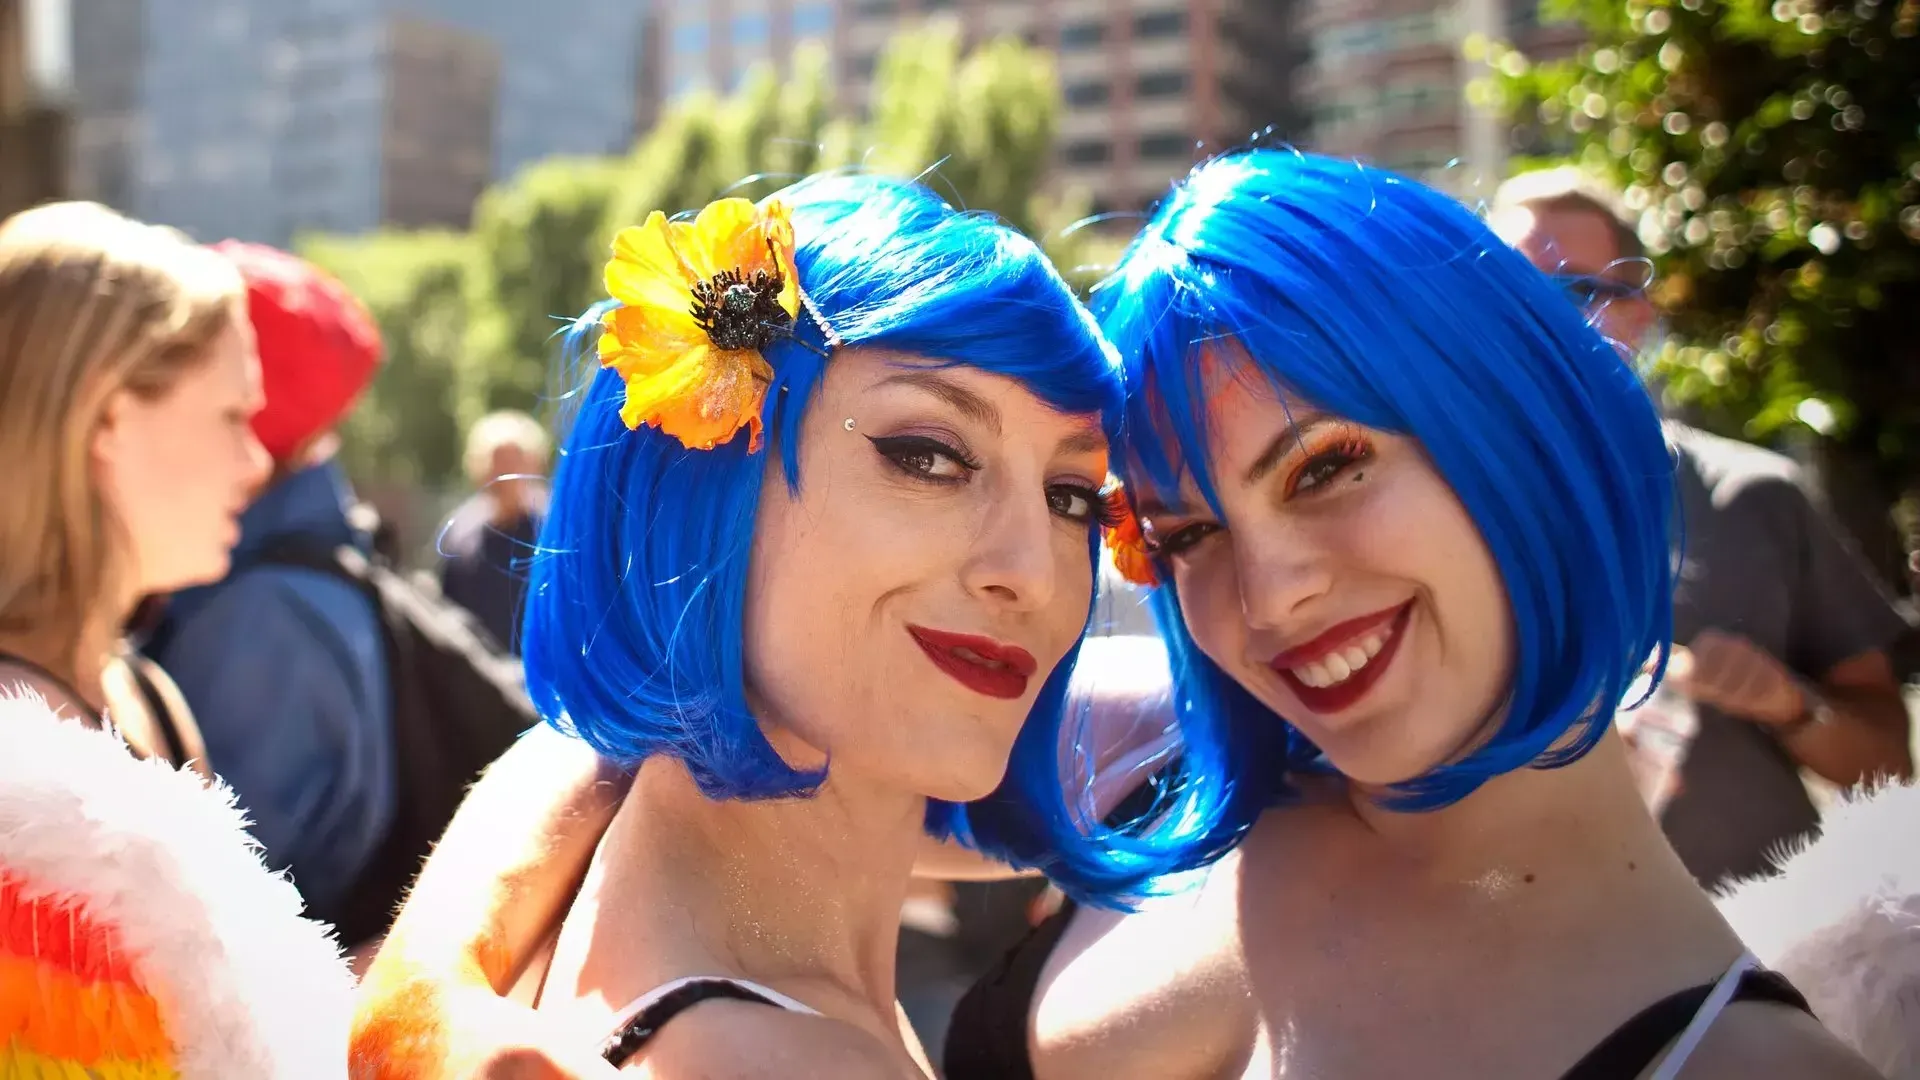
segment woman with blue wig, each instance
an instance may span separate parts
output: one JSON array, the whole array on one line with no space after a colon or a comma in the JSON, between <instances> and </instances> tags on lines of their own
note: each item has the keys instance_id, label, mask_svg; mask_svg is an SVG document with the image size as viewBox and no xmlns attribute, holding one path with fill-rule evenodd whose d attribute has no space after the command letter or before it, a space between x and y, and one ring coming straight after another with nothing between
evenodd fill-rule
<instances>
[{"instance_id":1,"label":"woman with blue wig","mask_svg":"<svg viewBox=\"0 0 1920 1080\"><path fill-rule=\"evenodd\" d=\"M614 1067L643 1062L652 1075L919 1076L925 1060L894 1006L893 966L899 911L924 836L949 837L1013 865L1045 865L1065 886L1094 901L1138 892L1165 870L1201 862L1208 838L1178 826L1137 834L1121 849L1089 833L1061 781L1065 689L1091 612L1100 526L1110 520L1108 443L1123 406L1117 363L1088 315L1032 242L988 216L958 213L915 183L829 175L802 182L759 203L726 198L682 223L658 215L618 236L605 278L612 297L574 330L600 361L567 432L530 580L523 635L528 688L542 714L614 765L637 771L536 976L539 1002ZM441 908L402 918L368 981L377 999L363 1015L355 1061L372 1076L430 1076L461 1037L443 1010L408 1001L410 941L459 914Z\"/></svg>"},{"instance_id":2,"label":"woman with blue wig","mask_svg":"<svg viewBox=\"0 0 1920 1080\"><path fill-rule=\"evenodd\" d=\"M1818 1025L1789 984L1756 968L1650 820L1610 720L1649 660L1657 673L1669 631L1671 468L1656 412L1625 363L1550 283L1454 200L1387 171L1269 148L1220 157L1200 167L1168 197L1094 301L1128 371L1127 444L1116 456L1136 504L1107 533L1117 566L1150 593L1172 665L1176 758L1104 745L1099 760L1156 760L1126 819L1081 837L1115 852L1177 832L1200 857L1237 842L1193 890L1147 901L1132 913L1073 906L1046 922L960 1005L948 1030L946 1076L969 1078L1433 1077L1710 1077L1872 1077Z\"/></svg>"},{"instance_id":3,"label":"woman with blue wig","mask_svg":"<svg viewBox=\"0 0 1920 1080\"><path fill-rule=\"evenodd\" d=\"M1055 917L961 1004L946 1042L949 1079L1059 1077L1868 1077L1875 1074L1820 1027L1793 986L1758 967L1673 853L1646 808L1611 720L1650 658L1657 677L1671 632L1671 463L1655 408L1621 357L1544 276L1451 197L1384 171L1308 154L1260 148L1205 163L1170 195L1093 300L1104 330L1128 364L1129 444L1120 457L1138 519L1113 532L1118 563L1145 586L1169 651L1186 752L1170 788L1223 782L1244 839L1197 892L1122 915L1088 909Z\"/></svg>"}]
</instances>

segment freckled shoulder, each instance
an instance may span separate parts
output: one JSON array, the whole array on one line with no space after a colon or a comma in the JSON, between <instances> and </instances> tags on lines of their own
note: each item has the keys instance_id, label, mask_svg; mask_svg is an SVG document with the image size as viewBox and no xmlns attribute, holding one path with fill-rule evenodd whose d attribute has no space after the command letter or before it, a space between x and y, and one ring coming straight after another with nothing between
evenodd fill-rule
<instances>
[{"instance_id":1,"label":"freckled shoulder","mask_svg":"<svg viewBox=\"0 0 1920 1080\"><path fill-rule=\"evenodd\" d=\"M1715 1022L1681 1072L1683 1080L1748 1080L1761 1076L1771 1080L1883 1080L1882 1075L1833 1036L1817 1019L1795 1009L1763 1001L1732 1004ZM1643 1080L1653 1074L1652 1067L1641 1075Z\"/></svg>"},{"instance_id":2,"label":"freckled shoulder","mask_svg":"<svg viewBox=\"0 0 1920 1080\"><path fill-rule=\"evenodd\" d=\"M622 1073L658 1080L927 1080L911 1060L853 1024L826 1017L788 1011L748 1002L714 1000L688 1010L663 1027L644 1054L627 1065Z\"/></svg>"}]
</instances>

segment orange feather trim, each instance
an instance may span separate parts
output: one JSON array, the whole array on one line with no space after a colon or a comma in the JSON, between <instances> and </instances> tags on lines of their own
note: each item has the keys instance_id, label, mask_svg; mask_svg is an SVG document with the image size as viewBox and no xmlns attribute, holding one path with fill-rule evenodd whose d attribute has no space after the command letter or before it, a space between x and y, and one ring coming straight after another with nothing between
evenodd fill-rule
<instances>
[{"instance_id":1,"label":"orange feather trim","mask_svg":"<svg viewBox=\"0 0 1920 1080\"><path fill-rule=\"evenodd\" d=\"M0 1043L0 1080L179 1080L179 1075L171 1066L164 1063L108 1059L83 1065L36 1053L17 1044L9 1045Z\"/></svg>"}]
</instances>

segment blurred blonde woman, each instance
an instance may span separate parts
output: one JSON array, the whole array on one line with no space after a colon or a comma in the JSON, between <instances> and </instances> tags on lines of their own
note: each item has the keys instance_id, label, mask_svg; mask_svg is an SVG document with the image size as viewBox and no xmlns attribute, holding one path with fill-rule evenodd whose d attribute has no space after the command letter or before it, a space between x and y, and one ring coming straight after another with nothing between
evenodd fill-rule
<instances>
[{"instance_id":1,"label":"blurred blonde woman","mask_svg":"<svg viewBox=\"0 0 1920 1080\"><path fill-rule=\"evenodd\" d=\"M0 687L25 686L57 709L94 727L112 724L137 756L162 758L209 775L198 735L183 701L157 667L136 657L123 643L122 629L142 597L213 580L225 573L238 515L269 466L248 422L261 403L259 368L239 274L228 261L171 230L137 223L95 204L63 203L34 208L0 223L0 454L11 474L0 510Z\"/></svg>"},{"instance_id":2,"label":"blurred blonde woman","mask_svg":"<svg viewBox=\"0 0 1920 1080\"><path fill-rule=\"evenodd\" d=\"M51 204L0 222L0 457L11 470L0 505L0 838L0 1076L192 1077L213 1080L322 1080L343 1075L352 983L324 926L303 919L292 883L265 870L231 794L208 770L195 727L166 677L122 643L122 630L141 597L219 578L225 571L238 513L267 468L248 422L260 404L260 376L238 271L226 260L171 231L139 224L92 204Z\"/></svg>"}]
</instances>

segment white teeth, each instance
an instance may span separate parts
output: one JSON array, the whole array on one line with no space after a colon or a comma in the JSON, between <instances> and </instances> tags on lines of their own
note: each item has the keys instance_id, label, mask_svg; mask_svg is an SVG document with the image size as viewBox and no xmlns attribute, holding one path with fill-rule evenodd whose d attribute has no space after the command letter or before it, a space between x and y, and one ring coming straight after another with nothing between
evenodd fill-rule
<instances>
[{"instance_id":1,"label":"white teeth","mask_svg":"<svg viewBox=\"0 0 1920 1080\"><path fill-rule=\"evenodd\" d=\"M1319 661L1290 669L1291 673L1302 683L1313 688L1325 688L1344 681L1366 666L1384 648L1385 638L1376 634L1328 655Z\"/></svg>"},{"instance_id":2,"label":"white teeth","mask_svg":"<svg viewBox=\"0 0 1920 1080\"><path fill-rule=\"evenodd\" d=\"M1334 682L1340 682L1345 680L1351 675L1353 670L1341 654L1335 653L1328 656L1323 662L1330 673Z\"/></svg>"}]
</instances>

